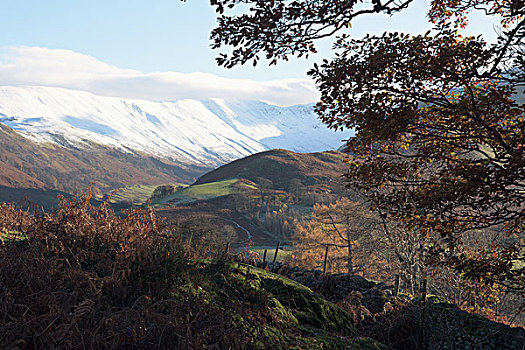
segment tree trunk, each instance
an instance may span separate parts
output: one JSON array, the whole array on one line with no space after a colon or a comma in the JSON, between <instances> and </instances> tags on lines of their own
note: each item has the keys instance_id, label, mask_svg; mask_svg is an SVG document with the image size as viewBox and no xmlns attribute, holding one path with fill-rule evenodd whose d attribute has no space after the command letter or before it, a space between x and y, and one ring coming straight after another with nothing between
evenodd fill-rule
<instances>
[{"instance_id":1,"label":"tree trunk","mask_svg":"<svg viewBox=\"0 0 525 350\"><path fill-rule=\"evenodd\" d=\"M350 233L348 230L347 235L347 242L348 252L347 263L348 273L351 274L353 273L353 254L352 250Z\"/></svg>"}]
</instances>

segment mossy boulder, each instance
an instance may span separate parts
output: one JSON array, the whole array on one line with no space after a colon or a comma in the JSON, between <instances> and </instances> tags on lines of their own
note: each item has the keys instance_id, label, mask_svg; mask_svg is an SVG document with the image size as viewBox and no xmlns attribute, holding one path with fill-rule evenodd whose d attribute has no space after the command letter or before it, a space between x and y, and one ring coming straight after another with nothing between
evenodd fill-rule
<instances>
[{"instance_id":1,"label":"mossy boulder","mask_svg":"<svg viewBox=\"0 0 525 350\"><path fill-rule=\"evenodd\" d=\"M207 265L202 272L209 276L213 276L215 287L210 285L205 289L215 288L215 295L228 295L233 299L238 297L242 298L251 297L246 302L252 310L260 310L260 314L271 314L271 321L264 323L264 327L255 326L258 337L262 342L257 344L263 348L304 349L381 349L380 343L375 347L365 347L366 341L357 341L355 325L351 316L344 310L332 303L327 301L307 287L280 275L248 265L226 262L222 265L212 261L200 261L201 264ZM217 301L220 299L211 297Z\"/></svg>"},{"instance_id":2,"label":"mossy boulder","mask_svg":"<svg viewBox=\"0 0 525 350\"><path fill-rule=\"evenodd\" d=\"M267 293L292 314L299 324L309 326L336 333L348 337L355 336L356 332L354 323L352 317L344 310L315 293L309 288L297 282L277 274L255 267L241 264L237 264L236 271L242 273L245 277L254 287Z\"/></svg>"},{"instance_id":3,"label":"mossy boulder","mask_svg":"<svg viewBox=\"0 0 525 350\"><path fill-rule=\"evenodd\" d=\"M351 316L345 311L332 303L328 302L318 295L314 294L310 289L288 279L282 278L262 277L260 286L272 295L284 306L292 311L292 313L302 325L307 325L333 332L346 336L354 336L356 332Z\"/></svg>"}]
</instances>

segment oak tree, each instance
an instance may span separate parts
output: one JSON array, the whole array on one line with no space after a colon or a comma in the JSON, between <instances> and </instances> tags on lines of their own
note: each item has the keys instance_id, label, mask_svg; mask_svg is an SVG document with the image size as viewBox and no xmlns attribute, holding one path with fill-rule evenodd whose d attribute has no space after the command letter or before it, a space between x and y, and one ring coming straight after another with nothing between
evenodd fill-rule
<instances>
[{"instance_id":1,"label":"oak tree","mask_svg":"<svg viewBox=\"0 0 525 350\"><path fill-rule=\"evenodd\" d=\"M335 57L318 64L309 72L322 94L315 110L330 129L355 129L355 137L348 139L347 152L353 155L348 161L348 183L366 194L374 207L431 239L434 245L429 251L432 263L450 266L467 278L484 283L505 285L509 290L525 293L525 256L523 242L525 219L525 114L523 90L525 83L525 4L523 0L431 0L428 17L435 29L423 34L385 33L379 36L369 35L363 38L350 38L345 30L356 17L372 13L392 14L407 8L414 0L319 0L210 0L219 14L218 25L211 33L214 48L232 47L231 52L220 53L217 63L228 68L249 62L256 64L264 57L272 65L291 56L307 57L315 52L318 39L333 37ZM461 28L468 26L468 14L477 11L499 22L497 42L489 43L481 36L461 36ZM466 231L488 228L501 228L502 237L466 254L461 241Z\"/></svg>"}]
</instances>

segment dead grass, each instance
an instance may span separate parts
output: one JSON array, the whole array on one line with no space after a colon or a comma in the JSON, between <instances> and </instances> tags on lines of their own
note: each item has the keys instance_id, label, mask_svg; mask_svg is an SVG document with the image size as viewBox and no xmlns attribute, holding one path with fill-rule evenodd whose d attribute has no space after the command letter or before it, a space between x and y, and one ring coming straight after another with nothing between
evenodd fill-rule
<instances>
[{"instance_id":1,"label":"dead grass","mask_svg":"<svg viewBox=\"0 0 525 350\"><path fill-rule=\"evenodd\" d=\"M90 205L89 194L78 194L69 200L61 198L59 209L49 215L33 214L16 210L12 205L0 204L0 232L5 237L0 245L0 348L40 349L53 348L80 348L84 349L117 348L202 348L211 343L217 348L243 348L250 338L247 332L234 324L226 311L181 288L188 283L188 253L178 239L156 220L152 211L130 211L125 218L117 217L106 203L97 208ZM26 240L10 240L11 232L19 232Z\"/></svg>"}]
</instances>

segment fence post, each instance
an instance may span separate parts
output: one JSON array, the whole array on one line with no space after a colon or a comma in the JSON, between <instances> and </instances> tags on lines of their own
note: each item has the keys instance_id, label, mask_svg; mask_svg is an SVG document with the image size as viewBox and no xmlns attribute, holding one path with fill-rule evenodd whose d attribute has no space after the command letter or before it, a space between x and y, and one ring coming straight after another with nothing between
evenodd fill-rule
<instances>
[{"instance_id":1,"label":"fence post","mask_svg":"<svg viewBox=\"0 0 525 350\"><path fill-rule=\"evenodd\" d=\"M423 279L422 283L422 287L421 289L422 295L421 295L423 300L426 300L427 296L427 279L425 279L427 278Z\"/></svg>"},{"instance_id":2,"label":"fence post","mask_svg":"<svg viewBox=\"0 0 525 350\"><path fill-rule=\"evenodd\" d=\"M278 241L275 252L272 264L272 271L275 271L275 265L278 253L280 246L280 241Z\"/></svg>"},{"instance_id":3,"label":"fence post","mask_svg":"<svg viewBox=\"0 0 525 350\"><path fill-rule=\"evenodd\" d=\"M327 260L328 254L329 246L326 246L324 258L323 267L323 275L325 275L326 271Z\"/></svg>"},{"instance_id":4,"label":"fence post","mask_svg":"<svg viewBox=\"0 0 525 350\"><path fill-rule=\"evenodd\" d=\"M263 259L263 263L262 267L264 268L266 267L266 263L267 249L264 250Z\"/></svg>"},{"instance_id":5,"label":"fence post","mask_svg":"<svg viewBox=\"0 0 525 350\"><path fill-rule=\"evenodd\" d=\"M398 296L400 291L400 275L398 274L396 274L395 277L394 293L394 296Z\"/></svg>"},{"instance_id":6,"label":"fence post","mask_svg":"<svg viewBox=\"0 0 525 350\"><path fill-rule=\"evenodd\" d=\"M192 242L193 238L193 231L192 231L189 238L187 242L189 248L190 247L191 247Z\"/></svg>"}]
</instances>

